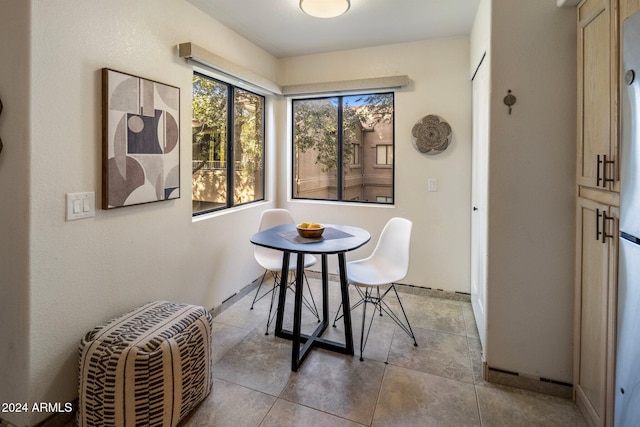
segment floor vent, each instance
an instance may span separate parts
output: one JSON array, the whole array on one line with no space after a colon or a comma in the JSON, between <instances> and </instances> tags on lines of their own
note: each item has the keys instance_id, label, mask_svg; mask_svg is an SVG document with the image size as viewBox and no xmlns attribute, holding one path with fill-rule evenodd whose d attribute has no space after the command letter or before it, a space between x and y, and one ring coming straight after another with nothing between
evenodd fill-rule
<instances>
[{"instance_id":1,"label":"floor vent","mask_svg":"<svg viewBox=\"0 0 640 427\"><path fill-rule=\"evenodd\" d=\"M523 389L569 399L573 398L573 391L572 384L550 379L519 374L519 373L493 367L489 366L486 372L487 376L486 380L489 382Z\"/></svg>"},{"instance_id":2,"label":"floor vent","mask_svg":"<svg viewBox=\"0 0 640 427\"><path fill-rule=\"evenodd\" d=\"M519 373L501 369L496 368L492 367L488 367L490 371L497 372L509 375L519 376Z\"/></svg>"}]
</instances>

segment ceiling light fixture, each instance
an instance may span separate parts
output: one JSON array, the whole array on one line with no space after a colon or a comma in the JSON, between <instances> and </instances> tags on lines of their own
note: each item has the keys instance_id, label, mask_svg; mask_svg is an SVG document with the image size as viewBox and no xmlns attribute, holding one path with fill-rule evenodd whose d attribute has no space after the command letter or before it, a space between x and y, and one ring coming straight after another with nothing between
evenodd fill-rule
<instances>
[{"instance_id":1,"label":"ceiling light fixture","mask_svg":"<svg viewBox=\"0 0 640 427\"><path fill-rule=\"evenodd\" d=\"M339 16L347 12L350 7L350 0L300 0L299 5L303 12L311 16L321 18L331 18Z\"/></svg>"}]
</instances>

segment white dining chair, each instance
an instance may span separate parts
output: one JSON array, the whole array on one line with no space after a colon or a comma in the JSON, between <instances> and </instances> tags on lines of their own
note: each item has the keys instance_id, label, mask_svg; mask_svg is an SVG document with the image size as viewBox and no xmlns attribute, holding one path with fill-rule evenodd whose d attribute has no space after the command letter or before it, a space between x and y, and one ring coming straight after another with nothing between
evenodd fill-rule
<instances>
[{"instance_id":1,"label":"white dining chair","mask_svg":"<svg viewBox=\"0 0 640 427\"><path fill-rule=\"evenodd\" d=\"M362 356L376 312L388 315L414 342L414 347L418 345L407 316L395 286L397 282L403 279L407 275L410 259L410 246L412 223L409 219L395 217L389 220L383 229L374 251L369 257L346 263L346 274L349 284L354 285L359 294L361 299L352 306L351 310L363 304L362 326L360 344L360 361L364 360ZM404 322L391 309L384 299L392 290L395 295L404 318ZM365 325L367 304L373 305L373 310L370 322L365 335ZM340 312L343 307L340 305L332 326L336 327L336 321L341 318Z\"/></svg>"},{"instance_id":2,"label":"white dining chair","mask_svg":"<svg viewBox=\"0 0 640 427\"><path fill-rule=\"evenodd\" d=\"M271 295L271 299L265 335L269 335L269 328L275 316L275 312L273 308L276 297L276 290L281 280L280 275L282 270L283 252L276 250L254 245L254 258L265 271L258 286L250 309L253 310L255 303L268 295ZM269 209L262 212L260 219L258 231L262 231L279 225L288 224L293 224L294 221L289 211L285 209ZM309 294L309 300L303 295L303 303L320 322L319 315L313 295L310 288L308 280L305 275L305 280ZM260 294L261 287L268 273L273 276L273 286L269 289ZM289 274L296 271L297 255L291 253L288 269ZM304 267L307 268L316 264L317 260L313 255L306 255L304 261ZM288 278L284 278L288 290L293 290L293 282L289 282Z\"/></svg>"}]
</instances>

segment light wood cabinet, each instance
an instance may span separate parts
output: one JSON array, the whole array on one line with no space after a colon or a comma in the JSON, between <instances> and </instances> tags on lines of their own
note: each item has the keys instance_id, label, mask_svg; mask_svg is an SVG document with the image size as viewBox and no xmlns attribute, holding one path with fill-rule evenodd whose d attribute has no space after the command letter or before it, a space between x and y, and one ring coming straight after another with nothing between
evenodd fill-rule
<instances>
[{"instance_id":1,"label":"light wood cabinet","mask_svg":"<svg viewBox=\"0 0 640 427\"><path fill-rule=\"evenodd\" d=\"M619 187L618 156L618 75L619 71L618 50L618 21L617 0L584 0L578 6L578 116L577 185L616 191Z\"/></svg>"},{"instance_id":2,"label":"light wood cabinet","mask_svg":"<svg viewBox=\"0 0 640 427\"><path fill-rule=\"evenodd\" d=\"M613 410L615 367L616 284L617 259L618 208L580 197L577 201L577 251L575 306L574 319L575 330L574 343L574 395L576 403L591 426L613 425Z\"/></svg>"},{"instance_id":3,"label":"light wood cabinet","mask_svg":"<svg viewBox=\"0 0 640 427\"><path fill-rule=\"evenodd\" d=\"M617 294L619 190L619 151L620 129L619 112L621 59L620 49L623 20L640 9L640 0L582 0L577 7L578 25L578 83L577 170L576 265L574 336L574 399L590 426L613 426L614 414L615 361L617 309Z\"/></svg>"},{"instance_id":4,"label":"light wood cabinet","mask_svg":"<svg viewBox=\"0 0 640 427\"><path fill-rule=\"evenodd\" d=\"M577 178L575 309L574 314L574 399L590 426L613 426L617 305L617 258L619 190L619 158L620 40L622 19L640 8L640 0L582 0L577 7L578 29Z\"/></svg>"}]
</instances>

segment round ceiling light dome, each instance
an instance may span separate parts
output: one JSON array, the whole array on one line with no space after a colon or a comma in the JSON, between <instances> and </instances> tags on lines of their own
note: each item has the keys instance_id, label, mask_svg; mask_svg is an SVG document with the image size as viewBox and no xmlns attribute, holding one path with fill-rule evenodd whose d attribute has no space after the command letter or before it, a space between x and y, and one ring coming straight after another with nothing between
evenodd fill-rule
<instances>
[{"instance_id":1,"label":"round ceiling light dome","mask_svg":"<svg viewBox=\"0 0 640 427\"><path fill-rule=\"evenodd\" d=\"M311 16L322 18L331 18L339 16L348 11L350 7L350 0L300 0L299 5L303 12Z\"/></svg>"}]
</instances>

